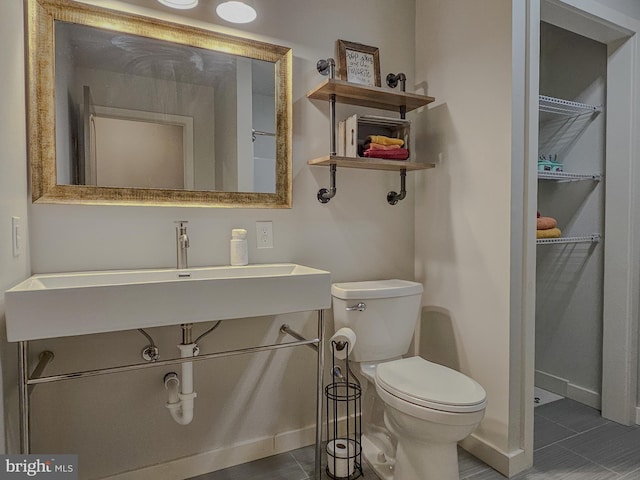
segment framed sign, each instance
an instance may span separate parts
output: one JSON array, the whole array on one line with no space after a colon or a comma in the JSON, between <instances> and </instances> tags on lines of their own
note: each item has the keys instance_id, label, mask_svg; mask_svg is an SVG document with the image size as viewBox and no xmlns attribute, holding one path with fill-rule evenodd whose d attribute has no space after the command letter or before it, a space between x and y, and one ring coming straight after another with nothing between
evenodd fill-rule
<instances>
[{"instance_id":1,"label":"framed sign","mask_svg":"<svg viewBox=\"0 0 640 480\"><path fill-rule=\"evenodd\" d=\"M349 82L371 86L381 86L380 69L379 52L378 48L342 40L338 40L338 52L340 79L345 80Z\"/></svg>"}]
</instances>

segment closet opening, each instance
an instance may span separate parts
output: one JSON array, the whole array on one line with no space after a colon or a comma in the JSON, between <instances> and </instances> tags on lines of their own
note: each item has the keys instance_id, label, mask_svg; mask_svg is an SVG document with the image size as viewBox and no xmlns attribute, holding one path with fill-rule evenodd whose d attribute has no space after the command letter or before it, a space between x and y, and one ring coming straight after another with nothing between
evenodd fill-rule
<instances>
[{"instance_id":1,"label":"closet opening","mask_svg":"<svg viewBox=\"0 0 640 480\"><path fill-rule=\"evenodd\" d=\"M540 22L540 49L537 213L535 340L535 406L565 397L598 410L601 410L603 327L603 315L605 223L606 117L607 77L607 45L546 22Z\"/></svg>"},{"instance_id":2,"label":"closet opening","mask_svg":"<svg viewBox=\"0 0 640 480\"><path fill-rule=\"evenodd\" d=\"M625 425L640 424L638 345L638 318L640 311L640 163L637 156L640 151L640 112L637 106L640 95L640 53L637 34L640 30L640 22L595 2L584 4L566 0L542 0L530 10L527 97L527 120L525 140L526 173L523 180L527 220L525 224L524 255L525 276L522 291L524 305L523 340L524 355L522 413L525 422L520 444L529 459L534 449L534 420L545 406L535 408L535 398L546 401L544 392L536 391L534 386L566 398L577 408L592 408L602 413L599 421L609 420ZM541 216L553 217L559 231L545 239L532 240L539 233L531 231L537 210ZM548 112L549 108L567 110L563 115Z\"/></svg>"}]
</instances>

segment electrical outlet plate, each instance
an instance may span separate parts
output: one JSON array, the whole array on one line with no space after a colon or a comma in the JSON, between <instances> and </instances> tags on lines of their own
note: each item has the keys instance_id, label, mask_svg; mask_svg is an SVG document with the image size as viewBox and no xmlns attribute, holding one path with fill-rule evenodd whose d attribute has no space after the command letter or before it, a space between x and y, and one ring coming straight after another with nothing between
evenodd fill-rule
<instances>
[{"instance_id":1,"label":"electrical outlet plate","mask_svg":"<svg viewBox=\"0 0 640 480\"><path fill-rule=\"evenodd\" d=\"M271 221L257 221L256 224L256 230L257 248L273 248L273 229Z\"/></svg>"}]
</instances>

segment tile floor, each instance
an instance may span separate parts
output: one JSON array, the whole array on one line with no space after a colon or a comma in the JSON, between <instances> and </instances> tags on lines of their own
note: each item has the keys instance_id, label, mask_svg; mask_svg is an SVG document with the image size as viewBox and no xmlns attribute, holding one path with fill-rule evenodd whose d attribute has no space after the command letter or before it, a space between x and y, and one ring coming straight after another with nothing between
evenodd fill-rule
<instances>
[{"instance_id":1,"label":"tile floor","mask_svg":"<svg viewBox=\"0 0 640 480\"><path fill-rule=\"evenodd\" d=\"M569 399L563 399L536 407L535 414L534 467L511 478L517 480L640 480L640 426L624 426L602 419L598 411ZM314 452L313 446L297 450L196 477L189 480L313 480ZM502 480L506 478L463 450L459 449L460 480ZM365 467L365 479L377 478ZM323 479L329 478L323 473Z\"/></svg>"}]
</instances>

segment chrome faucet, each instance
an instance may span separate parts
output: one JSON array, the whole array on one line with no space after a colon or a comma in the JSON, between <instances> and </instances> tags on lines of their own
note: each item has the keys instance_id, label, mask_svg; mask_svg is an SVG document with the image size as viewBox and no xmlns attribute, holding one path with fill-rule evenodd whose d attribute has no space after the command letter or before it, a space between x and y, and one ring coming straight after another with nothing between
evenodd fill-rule
<instances>
[{"instance_id":1,"label":"chrome faucet","mask_svg":"<svg viewBox=\"0 0 640 480\"><path fill-rule=\"evenodd\" d=\"M189 247L189 238L187 234L187 226L186 228L187 221L176 221L175 223L179 225L176 228L176 238L177 260L177 269L184 269L188 268L187 251Z\"/></svg>"}]
</instances>

